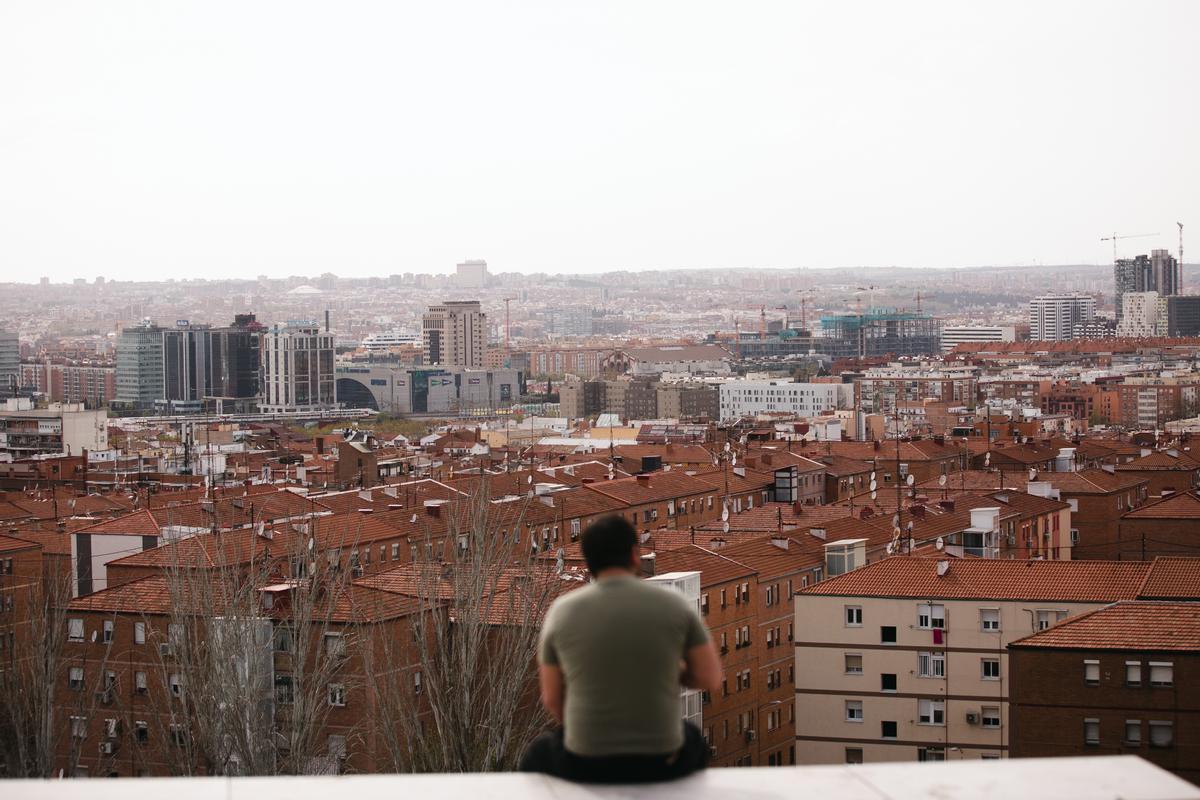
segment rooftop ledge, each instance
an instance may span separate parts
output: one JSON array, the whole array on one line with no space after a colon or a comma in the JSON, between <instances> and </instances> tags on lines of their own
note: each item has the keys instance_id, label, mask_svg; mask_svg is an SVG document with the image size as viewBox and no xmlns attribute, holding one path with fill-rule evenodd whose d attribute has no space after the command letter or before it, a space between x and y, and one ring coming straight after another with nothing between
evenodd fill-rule
<instances>
[{"instance_id":1,"label":"rooftop ledge","mask_svg":"<svg viewBox=\"0 0 1200 800\"><path fill-rule=\"evenodd\" d=\"M894 763L870 765L716 769L672 783L632 786L603 786L574 784L544 776L516 773L393 775L318 777L153 779L91 780L85 787L74 781L4 781L4 796L12 800L75 800L86 793L88 800L155 800L170 796L173 800L324 800L339 797L373 800L433 797L444 800L588 800L592 798L665 798L669 800L710 800L821 797L843 800L987 800L1005 798L1032 800L1200 800L1199 788L1135 756L948 762L932 764Z\"/></svg>"}]
</instances>

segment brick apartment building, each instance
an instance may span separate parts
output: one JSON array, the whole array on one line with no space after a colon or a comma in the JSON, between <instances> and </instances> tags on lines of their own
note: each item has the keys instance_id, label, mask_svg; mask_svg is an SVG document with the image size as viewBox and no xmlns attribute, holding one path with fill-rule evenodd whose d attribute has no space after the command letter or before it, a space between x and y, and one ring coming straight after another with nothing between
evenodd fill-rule
<instances>
[{"instance_id":1,"label":"brick apartment building","mask_svg":"<svg viewBox=\"0 0 1200 800\"><path fill-rule=\"evenodd\" d=\"M1138 755L1192 782L1200 782L1200 603L1152 601L1124 601L1071 619L1050 629L1012 642L1009 646L1011 673L1010 743L1012 757L1052 757L1100 755ZM1193 567L1188 578L1186 592L1194 596L1200 589L1200 571Z\"/></svg>"}]
</instances>

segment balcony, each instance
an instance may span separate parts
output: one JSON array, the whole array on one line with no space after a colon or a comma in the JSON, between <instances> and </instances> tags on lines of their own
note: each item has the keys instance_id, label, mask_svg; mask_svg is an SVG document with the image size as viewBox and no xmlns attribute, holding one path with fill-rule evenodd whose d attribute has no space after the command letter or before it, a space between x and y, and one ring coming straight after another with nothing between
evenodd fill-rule
<instances>
[{"instance_id":1,"label":"balcony","mask_svg":"<svg viewBox=\"0 0 1200 800\"><path fill-rule=\"evenodd\" d=\"M324 800L331 797L352 796L360 800L394 800L398 797L437 797L441 800L475 800L483 795L498 800L565 800L662 798L666 800L725 800L744 797L762 798L829 797L846 800L1086 800L1200 800L1200 789L1135 756L1099 756L1074 758L997 761L952 761L926 764L900 763L842 766L715 769L677 782L637 786L602 786L573 784L544 776L513 773L345 776L341 777L148 779L94 782L83 787L75 781L5 781L6 797L16 800L74 800L85 793L100 800L157 800L166 794L185 800Z\"/></svg>"}]
</instances>

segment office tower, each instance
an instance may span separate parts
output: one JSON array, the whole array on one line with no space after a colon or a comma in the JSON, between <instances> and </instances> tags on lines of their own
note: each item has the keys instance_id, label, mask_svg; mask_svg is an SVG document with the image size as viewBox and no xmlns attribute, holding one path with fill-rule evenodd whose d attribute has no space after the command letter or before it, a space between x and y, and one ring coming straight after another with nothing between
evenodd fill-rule
<instances>
[{"instance_id":1,"label":"office tower","mask_svg":"<svg viewBox=\"0 0 1200 800\"><path fill-rule=\"evenodd\" d=\"M176 327L163 330L163 395L156 401L161 410L169 410L175 412L194 412L202 410L206 387L205 383L208 355L207 326L193 326L182 320Z\"/></svg>"},{"instance_id":2,"label":"office tower","mask_svg":"<svg viewBox=\"0 0 1200 800\"><path fill-rule=\"evenodd\" d=\"M1089 295L1041 295L1030 301L1029 310L1030 338L1036 341L1059 341L1072 339L1075 324L1088 324L1095 316L1095 300Z\"/></svg>"},{"instance_id":3,"label":"office tower","mask_svg":"<svg viewBox=\"0 0 1200 800\"><path fill-rule=\"evenodd\" d=\"M116 392L115 405L131 411L147 412L152 411L156 402L164 397L164 374L163 329L146 321L140 325L124 329L118 339L116 347Z\"/></svg>"},{"instance_id":4,"label":"office tower","mask_svg":"<svg viewBox=\"0 0 1200 800\"><path fill-rule=\"evenodd\" d=\"M1116 316L1119 321L1123 315L1123 298L1126 293L1151 291L1155 289L1155 285L1152 267L1150 259L1143 254L1131 259L1118 259L1114 265L1114 275Z\"/></svg>"},{"instance_id":5,"label":"office tower","mask_svg":"<svg viewBox=\"0 0 1200 800\"><path fill-rule=\"evenodd\" d=\"M249 410L256 401L260 391L260 348L264 326L258 322L253 314L237 314L231 326L207 331L208 349L206 384L207 397L215 399L217 412L222 413L230 402L237 411Z\"/></svg>"},{"instance_id":6,"label":"office tower","mask_svg":"<svg viewBox=\"0 0 1200 800\"><path fill-rule=\"evenodd\" d=\"M15 394L18 387L20 370L19 342L18 334L14 331L6 331L0 330L0 396L11 396Z\"/></svg>"},{"instance_id":7,"label":"office tower","mask_svg":"<svg viewBox=\"0 0 1200 800\"><path fill-rule=\"evenodd\" d=\"M984 342L1016 342L1016 330L1014 326L956 326L942 328L941 347L943 353L951 352L958 344Z\"/></svg>"},{"instance_id":8,"label":"office tower","mask_svg":"<svg viewBox=\"0 0 1200 800\"><path fill-rule=\"evenodd\" d=\"M461 288L483 288L487 286L489 278L486 260L475 259L465 261L456 265L455 284Z\"/></svg>"},{"instance_id":9,"label":"office tower","mask_svg":"<svg viewBox=\"0 0 1200 800\"><path fill-rule=\"evenodd\" d=\"M1164 296L1178 295L1182 293L1181 269L1177 259L1171 255L1167 249L1157 249L1150 252L1151 271L1154 282L1153 290L1157 291L1159 295Z\"/></svg>"},{"instance_id":10,"label":"office tower","mask_svg":"<svg viewBox=\"0 0 1200 800\"><path fill-rule=\"evenodd\" d=\"M430 307L423 316L424 360L427 365L461 366L473 368L482 368L486 366L487 320L481 309L479 301L452 301Z\"/></svg>"},{"instance_id":11,"label":"office tower","mask_svg":"<svg viewBox=\"0 0 1200 800\"><path fill-rule=\"evenodd\" d=\"M1165 298L1167 306L1167 335L1174 337L1193 337L1200 336L1200 295L1176 295Z\"/></svg>"},{"instance_id":12,"label":"office tower","mask_svg":"<svg viewBox=\"0 0 1200 800\"><path fill-rule=\"evenodd\" d=\"M291 323L287 326L273 328L262 335L261 351L261 389L260 410L266 413L281 413L327 409L336 406L336 385L334 371L334 336L327 331L322 331L316 323Z\"/></svg>"}]
</instances>

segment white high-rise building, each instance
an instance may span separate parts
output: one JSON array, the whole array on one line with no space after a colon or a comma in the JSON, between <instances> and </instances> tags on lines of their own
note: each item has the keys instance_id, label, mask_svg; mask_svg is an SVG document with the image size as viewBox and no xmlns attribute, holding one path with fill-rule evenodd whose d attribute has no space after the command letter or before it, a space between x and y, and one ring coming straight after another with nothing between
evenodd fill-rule
<instances>
[{"instance_id":1,"label":"white high-rise building","mask_svg":"<svg viewBox=\"0 0 1200 800\"><path fill-rule=\"evenodd\" d=\"M1124 313L1116 328L1117 337L1142 338L1166 335L1168 327L1167 299L1155 291L1126 293L1123 299Z\"/></svg>"},{"instance_id":2,"label":"white high-rise building","mask_svg":"<svg viewBox=\"0 0 1200 800\"><path fill-rule=\"evenodd\" d=\"M1088 295L1064 295L1040 295L1029 302L1030 339L1036 341L1060 341L1072 339L1075 325L1088 323L1095 318L1095 299Z\"/></svg>"},{"instance_id":3,"label":"white high-rise building","mask_svg":"<svg viewBox=\"0 0 1200 800\"><path fill-rule=\"evenodd\" d=\"M472 258L456 265L455 284L461 288L484 288L488 284L489 276L486 260Z\"/></svg>"},{"instance_id":4,"label":"white high-rise building","mask_svg":"<svg viewBox=\"0 0 1200 800\"><path fill-rule=\"evenodd\" d=\"M334 365L334 335L327 331L322 331L316 323L291 323L285 327L276 327L263 334L261 349L261 393L260 410L266 413L281 413L319 410L337 407Z\"/></svg>"},{"instance_id":5,"label":"white high-rise building","mask_svg":"<svg viewBox=\"0 0 1200 800\"><path fill-rule=\"evenodd\" d=\"M486 367L487 319L481 308L479 301L451 301L430 307L423 317L424 360L426 365L460 366L479 369Z\"/></svg>"},{"instance_id":6,"label":"white high-rise building","mask_svg":"<svg viewBox=\"0 0 1200 800\"><path fill-rule=\"evenodd\" d=\"M18 387L20 372L19 340L16 331L0 331L0 396L13 395Z\"/></svg>"}]
</instances>

